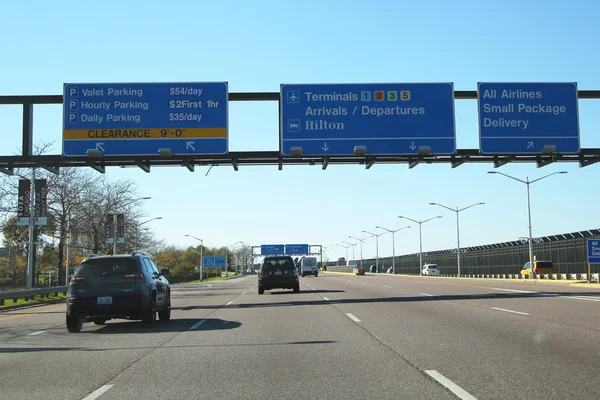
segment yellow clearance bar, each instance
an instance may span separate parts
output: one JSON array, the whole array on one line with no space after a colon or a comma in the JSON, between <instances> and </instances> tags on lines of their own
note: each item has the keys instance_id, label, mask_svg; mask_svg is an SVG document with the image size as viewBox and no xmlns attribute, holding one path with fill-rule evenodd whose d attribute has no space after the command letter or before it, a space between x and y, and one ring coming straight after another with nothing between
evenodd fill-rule
<instances>
[{"instance_id":1,"label":"yellow clearance bar","mask_svg":"<svg viewBox=\"0 0 600 400\"><path fill-rule=\"evenodd\" d=\"M97 139L107 140L116 139L169 139L180 138L184 139L203 138L227 138L227 128L163 128L141 129L137 128L133 129L129 128L124 129L100 129L78 130L63 130L63 140L74 140Z\"/></svg>"}]
</instances>

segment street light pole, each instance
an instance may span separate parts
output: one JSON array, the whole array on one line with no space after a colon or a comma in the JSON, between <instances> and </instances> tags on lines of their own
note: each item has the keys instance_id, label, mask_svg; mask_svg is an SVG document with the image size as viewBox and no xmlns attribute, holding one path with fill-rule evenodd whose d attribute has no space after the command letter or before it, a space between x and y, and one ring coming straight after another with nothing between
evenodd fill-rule
<instances>
[{"instance_id":1,"label":"street light pole","mask_svg":"<svg viewBox=\"0 0 600 400\"><path fill-rule=\"evenodd\" d=\"M135 245L136 249L138 248L139 244L139 228L140 226L155 220L160 220L164 218L161 215L160 217L156 217L152 218L140 223L135 225L136 232Z\"/></svg>"},{"instance_id":2,"label":"street light pole","mask_svg":"<svg viewBox=\"0 0 600 400\"><path fill-rule=\"evenodd\" d=\"M201 242L201 249L200 253L201 259L199 276L200 278L200 282L202 282L203 266L203 239L198 238L194 236L186 234L184 236L193 238Z\"/></svg>"},{"instance_id":3,"label":"street light pole","mask_svg":"<svg viewBox=\"0 0 600 400\"><path fill-rule=\"evenodd\" d=\"M113 206L113 211L114 209L113 216L113 255L116 255L117 247L117 206ZM152 198L150 197L143 197L135 200L128 204L130 204L131 205L143 200L147 200Z\"/></svg>"},{"instance_id":4,"label":"street light pole","mask_svg":"<svg viewBox=\"0 0 600 400\"><path fill-rule=\"evenodd\" d=\"M392 233L393 250L393 254L392 265L393 274L395 274L395 233L401 230L406 229L412 227L410 226L406 226L395 230L391 230L384 227L378 226L376 226L376 229L382 229L391 233Z\"/></svg>"},{"instance_id":5,"label":"street light pole","mask_svg":"<svg viewBox=\"0 0 600 400\"><path fill-rule=\"evenodd\" d=\"M488 174L498 174L506 177L526 185L527 191L528 217L528 223L529 245L529 257L530 271L529 278L532 279L534 266L533 259L533 242L532 229L531 216L530 193L530 186L531 184L541 180L557 174L566 174L568 171L559 171L551 173L536 179L530 181L528 177L524 180L520 179L504 173L496 171L488 171Z\"/></svg>"},{"instance_id":6,"label":"street light pole","mask_svg":"<svg viewBox=\"0 0 600 400\"><path fill-rule=\"evenodd\" d=\"M228 249L231 247L233 247L241 243L243 243L243 241L238 241L233 244L226 247L226 252L225 257L226 255L225 266L225 276L227 279L228 275L228 268L227 264L228 264L227 260L228 256ZM236 270L237 272L237 269Z\"/></svg>"},{"instance_id":7,"label":"street light pole","mask_svg":"<svg viewBox=\"0 0 600 400\"><path fill-rule=\"evenodd\" d=\"M366 239L367 238L362 239L351 236L347 236L360 242L360 247L361 265L360 263L361 268L364 268L363 263L363 243Z\"/></svg>"},{"instance_id":8,"label":"street light pole","mask_svg":"<svg viewBox=\"0 0 600 400\"><path fill-rule=\"evenodd\" d=\"M345 248L345 259L347 263L348 260L348 248L351 246L345 246L341 244L338 244L338 246L340 246L344 248Z\"/></svg>"},{"instance_id":9,"label":"street light pole","mask_svg":"<svg viewBox=\"0 0 600 400\"><path fill-rule=\"evenodd\" d=\"M378 254L378 240L379 236L383 235L384 233L377 234L364 230L361 232L369 234L376 238L376 273L379 273L379 269L378 260L379 259Z\"/></svg>"},{"instance_id":10,"label":"street light pole","mask_svg":"<svg viewBox=\"0 0 600 400\"><path fill-rule=\"evenodd\" d=\"M459 221L459 213L465 210L478 205L484 205L484 202L479 202L460 209L457 206L455 209L438 203L430 203L430 205L436 205L454 212L456 213L456 221L457 243L457 276L460 277L461 275L461 267L460 244Z\"/></svg>"},{"instance_id":11,"label":"street light pole","mask_svg":"<svg viewBox=\"0 0 600 400\"><path fill-rule=\"evenodd\" d=\"M426 220L416 220L403 216L398 216L398 218L405 219L406 219L415 223L419 224L419 240L420 244L419 259L420 266L419 267L420 274L422 277L423 261L422 238L422 224L423 224L434 219L441 218L442 218L442 216L438 216L432 217Z\"/></svg>"},{"instance_id":12,"label":"street light pole","mask_svg":"<svg viewBox=\"0 0 600 400\"><path fill-rule=\"evenodd\" d=\"M345 243L351 246L352 246L353 251L352 255L353 253L353 260L355 260L355 247L357 243L353 244L346 241L342 241L342 243Z\"/></svg>"}]
</instances>

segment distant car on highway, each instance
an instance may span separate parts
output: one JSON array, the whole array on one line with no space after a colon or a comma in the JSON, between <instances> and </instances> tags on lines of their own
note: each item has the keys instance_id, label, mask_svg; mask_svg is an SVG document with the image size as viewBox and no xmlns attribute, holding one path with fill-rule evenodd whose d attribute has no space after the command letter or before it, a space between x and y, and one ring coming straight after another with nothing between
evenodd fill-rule
<instances>
[{"instance_id":1,"label":"distant car on highway","mask_svg":"<svg viewBox=\"0 0 600 400\"><path fill-rule=\"evenodd\" d=\"M265 258L259 271L258 272L258 294L262 295L265 290L270 290L278 288L287 289L292 289L296 293L300 292L299 281L299 273L294 263L293 259L289 256L270 256Z\"/></svg>"},{"instance_id":2,"label":"distant car on highway","mask_svg":"<svg viewBox=\"0 0 600 400\"><path fill-rule=\"evenodd\" d=\"M422 275L439 276L440 274L440 272L437 264L426 264L423 266Z\"/></svg>"},{"instance_id":3,"label":"distant car on highway","mask_svg":"<svg viewBox=\"0 0 600 400\"><path fill-rule=\"evenodd\" d=\"M534 260L533 262L534 266L533 271L534 274L555 274L556 270L554 266L552 261L540 261ZM531 269L530 264L528 261L523 267L520 272L522 276L527 276L531 274Z\"/></svg>"},{"instance_id":4,"label":"distant car on highway","mask_svg":"<svg viewBox=\"0 0 600 400\"><path fill-rule=\"evenodd\" d=\"M299 260L298 264L300 268L300 272L303 278L307 275L313 275L316 277L318 276L317 259L316 257L303 257L303 258Z\"/></svg>"},{"instance_id":5,"label":"distant car on highway","mask_svg":"<svg viewBox=\"0 0 600 400\"><path fill-rule=\"evenodd\" d=\"M155 323L157 311L159 319L164 321L169 320L171 311L170 286L166 277L168 270L159 271L151 258L143 253L135 252L129 255L95 256L84 260L77 269L70 282L67 295L67 303L66 324L69 332L80 332L83 322L93 322L97 325L102 325L108 320L117 318L132 319L139 319L150 324Z\"/></svg>"}]
</instances>

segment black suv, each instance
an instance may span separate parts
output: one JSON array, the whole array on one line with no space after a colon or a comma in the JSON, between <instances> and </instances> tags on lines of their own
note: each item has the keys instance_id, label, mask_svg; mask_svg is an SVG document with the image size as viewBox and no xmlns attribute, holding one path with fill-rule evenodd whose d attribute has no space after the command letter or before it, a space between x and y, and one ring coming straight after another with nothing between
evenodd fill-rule
<instances>
[{"instance_id":1,"label":"black suv","mask_svg":"<svg viewBox=\"0 0 600 400\"><path fill-rule=\"evenodd\" d=\"M80 332L83 322L93 322L98 325L102 325L108 320L117 318L138 319L150 324L155 322L157 310L160 320L170 320L171 303L169 282L165 277L169 270L159 271L151 257L143 253L135 252L130 255L90 256L82 262L71 279L67 295L67 305L66 324L69 332Z\"/></svg>"},{"instance_id":2,"label":"black suv","mask_svg":"<svg viewBox=\"0 0 600 400\"><path fill-rule=\"evenodd\" d=\"M264 261L258 273L258 294L263 294L265 290L269 290L277 288L289 289L293 289L296 294L300 291L299 282L298 271L294 264L293 259L289 256L274 256L270 257L265 257Z\"/></svg>"}]
</instances>

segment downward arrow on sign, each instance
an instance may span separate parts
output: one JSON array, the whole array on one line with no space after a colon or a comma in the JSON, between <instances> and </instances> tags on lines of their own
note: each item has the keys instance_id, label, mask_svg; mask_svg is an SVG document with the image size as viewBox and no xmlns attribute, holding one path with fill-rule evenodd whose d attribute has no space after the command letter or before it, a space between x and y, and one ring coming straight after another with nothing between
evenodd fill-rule
<instances>
[{"instance_id":1,"label":"downward arrow on sign","mask_svg":"<svg viewBox=\"0 0 600 400\"><path fill-rule=\"evenodd\" d=\"M321 148L325 151L328 151L329 147L328 147L326 142L325 142L323 147Z\"/></svg>"},{"instance_id":2,"label":"downward arrow on sign","mask_svg":"<svg viewBox=\"0 0 600 400\"><path fill-rule=\"evenodd\" d=\"M413 141L411 146L409 146L410 149L414 151L417 147L414 143L414 141Z\"/></svg>"}]
</instances>

